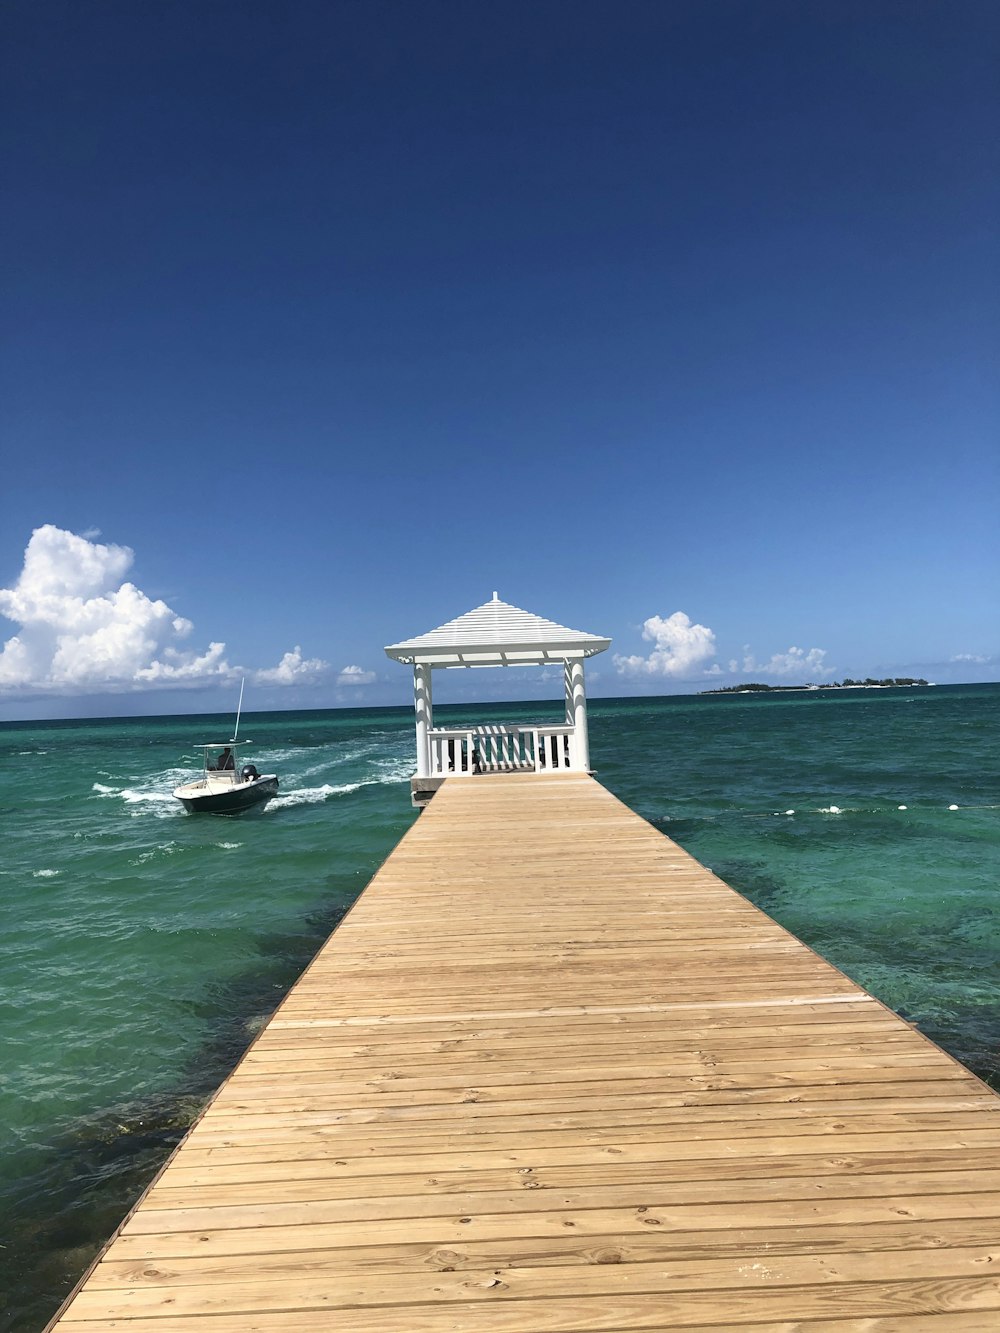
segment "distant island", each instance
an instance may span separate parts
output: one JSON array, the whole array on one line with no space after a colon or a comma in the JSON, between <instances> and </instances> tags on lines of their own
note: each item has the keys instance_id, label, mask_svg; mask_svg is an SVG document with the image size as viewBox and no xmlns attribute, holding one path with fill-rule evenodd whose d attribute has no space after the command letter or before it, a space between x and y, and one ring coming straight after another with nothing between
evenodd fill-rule
<instances>
[{"instance_id":1,"label":"distant island","mask_svg":"<svg viewBox=\"0 0 1000 1333\"><path fill-rule=\"evenodd\" d=\"M703 694L796 691L809 690L912 686L929 686L929 682L922 678L898 678L892 678L855 680L847 677L841 682L831 682L820 685L812 683L801 685L773 685L756 682L738 684L699 692Z\"/></svg>"}]
</instances>

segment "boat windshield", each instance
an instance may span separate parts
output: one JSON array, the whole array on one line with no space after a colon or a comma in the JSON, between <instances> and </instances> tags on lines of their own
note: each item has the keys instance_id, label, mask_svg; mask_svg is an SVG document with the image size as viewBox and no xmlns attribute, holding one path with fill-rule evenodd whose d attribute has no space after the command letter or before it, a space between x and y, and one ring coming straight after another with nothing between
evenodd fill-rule
<instances>
[{"instance_id":1,"label":"boat windshield","mask_svg":"<svg viewBox=\"0 0 1000 1333\"><path fill-rule=\"evenodd\" d=\"M211 772L235 771L238 766L237 750L239 746L234 742L219 743L201 745L204 753L205 771ZM243 745L244 741L238 744Z\"/></svg>"}]
</instances>

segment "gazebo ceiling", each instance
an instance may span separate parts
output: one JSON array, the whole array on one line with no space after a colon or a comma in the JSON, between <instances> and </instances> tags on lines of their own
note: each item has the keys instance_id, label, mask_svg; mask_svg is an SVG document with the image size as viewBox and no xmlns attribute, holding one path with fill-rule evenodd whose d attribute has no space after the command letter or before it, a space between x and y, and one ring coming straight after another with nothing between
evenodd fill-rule
<instances>
[{"instance_id":1,"label":"gazebo ceiling","mask_svg":"<svg viewBox=\"0 0 1000 1333\"><path fill-rule=\"evenodd\" d=\"M571 629L502 601L495 594L492 600L427 633L386 647L385 651L389 657L400 662L438 667L475 667L542 664L592 656L610 647L610 639Z\"/></svg>"}]
</instances>

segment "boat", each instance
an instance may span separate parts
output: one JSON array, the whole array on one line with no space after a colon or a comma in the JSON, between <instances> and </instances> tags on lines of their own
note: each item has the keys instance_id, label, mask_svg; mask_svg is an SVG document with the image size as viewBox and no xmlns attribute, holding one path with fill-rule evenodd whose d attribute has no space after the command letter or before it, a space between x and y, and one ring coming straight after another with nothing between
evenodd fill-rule
<instances>
[{"instance_id":1,"label":"boat","mask_svg":"<svg viewBox=\"0 0 1000 1333\"><path fill-rule=\"evenodd\" d=\"M252 742L237 740L242 707L245 678L241 685L233 738L229 741L197 745L204 753L204 771L202 776L174 789L173 794L189 813L236 814L265 803L278 793L279 782L276 774L260 774L253 763L239 765L238 751Z\"/></svg>"},{"instance_id":2,"label":"boat","mask_svg":"<svg viewBox=\"0 0 1000 1333\"><path fill-rule=\"evenodd\" d=\"M266 802L277 794L280 782L275 774L261 774L251 762L239 767L238 750L251 743L234 740L223 743L216 742L197 746L204 751L204 771L202 776L174 789L173 794L189 813L236 814Z\"/></svg>"}]
</instances>

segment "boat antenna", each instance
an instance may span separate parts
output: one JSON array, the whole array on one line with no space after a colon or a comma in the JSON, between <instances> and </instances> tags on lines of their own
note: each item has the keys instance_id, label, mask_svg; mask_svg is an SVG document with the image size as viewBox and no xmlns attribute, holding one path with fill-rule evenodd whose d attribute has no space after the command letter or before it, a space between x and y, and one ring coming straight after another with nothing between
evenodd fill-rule
<instances>
[{"instance_id":1,"label":"boat antenna","mask_svg":"<svg viewBox=\"0 0 1000 1333\"><path fill-rule=\"evenodd\" d=\"M243 696L245 681L245 675L241 680L241 686L238 705L234 735L231 743L235 743L237 739L241 713Z\"/></svg>"}]
</instances>

